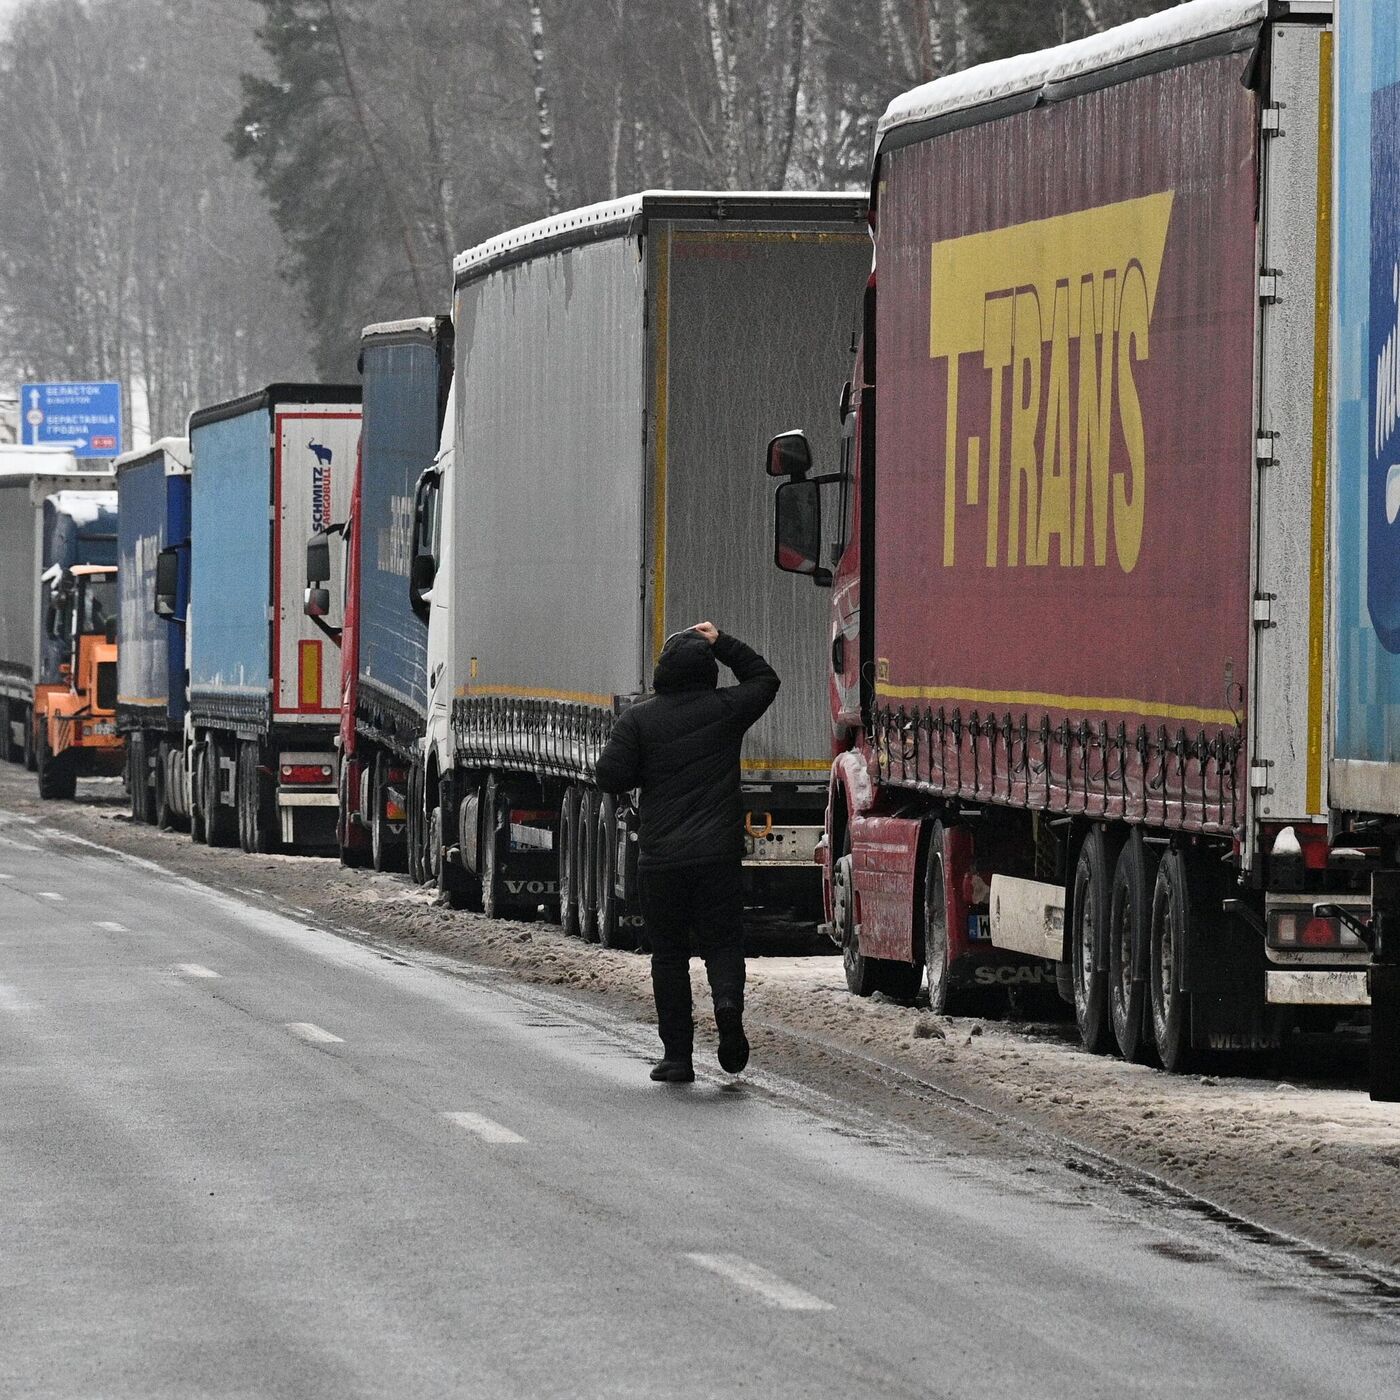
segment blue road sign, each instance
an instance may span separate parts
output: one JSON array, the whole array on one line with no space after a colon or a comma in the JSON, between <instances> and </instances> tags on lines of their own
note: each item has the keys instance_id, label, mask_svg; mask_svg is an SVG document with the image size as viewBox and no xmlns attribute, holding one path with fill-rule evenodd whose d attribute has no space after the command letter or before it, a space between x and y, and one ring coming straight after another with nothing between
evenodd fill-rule
<instances>
[{"instance_id":1,"label":"blue road sign","mask_svg":"<svg viewBox=\"0 0 1400 1400\"><path fill-rule=\"evenodd\" d=\"M23 446L67 447L81 458L114 458L122 454L121 385L116 382L29 384L22 386L20 408Z\"/></svg>"}]
</instances>

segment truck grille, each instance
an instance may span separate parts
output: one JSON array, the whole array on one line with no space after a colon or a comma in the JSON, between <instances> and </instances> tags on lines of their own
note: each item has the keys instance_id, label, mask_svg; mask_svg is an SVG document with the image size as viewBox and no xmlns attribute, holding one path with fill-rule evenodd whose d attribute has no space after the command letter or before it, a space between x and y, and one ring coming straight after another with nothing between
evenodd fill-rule
<instances>
[{"instance_id":1,"label":"truck grille","mask_svg":"<svg viewBox=\"0 0 1400 1400\"><path fill-rule=\"evenodd\" d=\"M96 709L111 711L115 709L117 693L117 667L115 662L102 662L97 665L96 690Z\"/></svg>"}]
</instances>

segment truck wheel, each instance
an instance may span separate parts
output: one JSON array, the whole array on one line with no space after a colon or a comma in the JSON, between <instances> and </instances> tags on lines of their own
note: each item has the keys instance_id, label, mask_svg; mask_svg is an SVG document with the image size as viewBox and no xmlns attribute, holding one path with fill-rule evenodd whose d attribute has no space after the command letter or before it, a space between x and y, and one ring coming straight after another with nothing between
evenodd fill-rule
<instances>
[{"instance_id":1,"label":"truck wheel","mask_svg":"<svg viewBox=\"0 0 1400 1400\"><path fill-rule=\"evenodd\" d=\"M843 838L841 853L833 868L833 913L842 952L843 968L849 991L857 997L869 997L877 988L874 960L863 955L859 949L855 921L855 906L853 882L853 859L850 847L850 838L848 832Z\"/></svg>"},{"instance_id":2,"label":"truck wheel","mask_svg":"<svg viewBox=\"0 0 1400 1400\"><path fill-rule=\"evenodd\" d=\"M204 781L204 813L207 844L213 847L227 847L235 844L237 837L234 812L225 804L221 803L219 791L221 771L219 746L212 734L205 744L203 771Z\"/></svg>"},{"instance_id":3,"label":"truck wheel","mask_svg":"<svg viewBox=\"0 0 1400 1400\"><path fill-rule=\"evenodd\" d=\"M1142 1063L1149 1058L1151 1044L1147 981L1147 959L1149 948L1153 882L1156 864L1139 831L1134 831L1122 848L1115 869L1111 894L1108 933L1109 957L1109 1011L1114 1037L1122 1057L1129 1062Z\"/></svg>"},{"instance_id":4,"label":"truck wheel","mask_svg":"<svg viewBox=\"0 0 1400 1400\"><path fill-rule=\"evenodd\" d=\"M1171 1073L1190 1070L1193 1060L1190 1032L1189 993L1184 989L1186 952L1190 933L1190 909L1185 855L1180 850L1169 850L1161 859L1154 888L1150 932L1149 981L1152 1028L1163 1067Z\"/></svg>"},{"instance_id":5,"label":"truck wheel","mask_svg":"<svg viewBox=\"0 0 1400 1400\"><path fill-rule=\"evenodd\" d=\"M489 918L502 917L502 902L500 895L500 834L498 822L500 799L497 781L494 775L489 776L482 790L479 807L480 817L483 824L480 846L481 858L481 905L483 914Z\"/></svg>"},{"instance_id":6,"label":"truck wheel","mask_svg":"<svg viewBox=\"0 0 1400 1400\"><path fill-rule=\"evenodd\" d=\"M260 771L262 754L260 745L255 741L245 741L239 747L238 799L240 818L240 834L245 842L242 849L251 854L266 854L275 851L280 844L280 829L277 820L275 797L272 786Z\"/></svg>"},{"instance_id":7,"label":"truck wheel","mask_svg":"<svg viewBox=\"0 0 1400 1400\"><path fill-rule=\"evenodd\" d=\"M25 707L22 713L23 729L25 739L23 751L23 760L25 768L32 772L37 771L37 759L38 747L37 728L31 707Z\"/></svg>"},{"instance_id":8,"label":"truck wheel","mask_svg":"<svg viewBox=\"0 0 1400 1400\"><path fill-rule=\"evenodd\" d=\"M577 937L580 933L576 863L578 827L580 808L580 793L577 787L571 786L566 789L561 803L558 842L558 872L560 907L560 927L565 936Z\"/></svg>"},{"instance_id":9,"label":"truck wheel","mask_svg":"<svg viewBox=\"0 0 1400 1400\"><path fill-rule=\"evenodd\" d=\"M71 800L75 797L77 776L70 754L55 755L50 748L46 734L41 738L37 763L37 779L40 798L47 800Z\"/></svg>"},{"instance_id":10,"label":"truck wheel","mask_svg":"<svg viewBox=\"0 0 1400 1400\"><path fill-rule=\"evenodd\" d=\"M943 849L944 829L941 822L934 824L930 835L926 860L924 886L924 956L930 1008L936 1014L948 1014L952 996L949 987L951 969L950 965Z\"/></svg>"},{"instance_id":11,"label":"truck wheel","mask_svg":"<svg viewBox=\"0 0 1400 1400\"><path fill-rule=\"evenodd\" d=\"M599 799L595 843L595 868L594 881L599 943L610 949L631 949L635 942L621 926L619 920L620 912L615 890L617 851L617 815L616 800L612 794L602 794Z\"/></svg>"},{"instance_id":12,"label":"truck wheel","mask_svg":"<svg viewBox=\"0 0 1400 1400\"><path fill-rule=\"evenodd\" d=\"M125 778L128 789L130 816L134 823L145 824L147 820L146 786L143 782L143 771L146 760L144 735L138 731L132 731L127 735L126 764Z\"/></svg>"},{"instance_id":13,"label":"truck wheel","mask_svg":"<svg viewBox=\"0 0 1400 1400\"><path fill-rule=\"evenodd\" d=\"M343 868L354 869L363 868L366 862L366 854L363 848L356 843L356 829L352 817L354 805L349 779L351 764L343 760L340 765L338 784L338 804L336 826L336 838L339 861Z\"/></svg>"},{"instance_id":14,"label":"truck wheel","mask_svg":"<svg viewBox=\"0 0 1400 1400\"><path fill-rule=\"evenodd\" d=\"M203 744L196 744L191 755L189 776L190 792L190 832L192 841L198 844L207 844L207 831L204 814L203 797L204 778L203 773L205 748Z\"/></svg>"},{"instance_id":15,"label":"truck wheel","mask_svg":"<svg viewBox=\"0 0 1400 1400\"><path fill-rule=\"evenodd\" d=\"M1076 1021L1084 1048L1094 1053L1104 1053L1110 1048L1112 1029L1108 1013L1108 929L1114 852L1103 828L1095 824L1081 846L1072 887L1070 946Z\"/></svg>"},{"instance_id":16,"label":"truck wheel","mask_svg":"<svg viewBox=\"0 0 1400 1400\"><path fill-rule=\"evenodd\" d=\"M15 744L13 738L13 704L8 701L0 701L0 754L10 763L20 763L23 758L23 744Z\"/></svg>"},{"instance_id":17,"label":"truck wheel","mask_svg":"<svg viewBox=\"0 0 1400 1400\"><path fill-rule=\"evenodd\" d=\"M597 869L597 823L600 795L595 789L587 788L582 794L579 811L578 869L580 878L578 895L580 935L588 943L599 942L598 920Z\"/></svg>"},{"instance_id":18,"label":"truck wheel","mask_svg":"<svg viewBox=\"0 0 1400 1400\"><path fill-rule=\"evenodd\" d=\"M370 827L371 861L376 872L395 871L405 868L406 829L395 832L387 816L389 758L381 750L375 757L371 783L372 814Z\"/></svg>"},{"instance_id":19,"label":"truck wheel","mask_svg":"<svg viewBox=\"0 0 1400 1400\"><path fill-rule=\"evenodd\" d=\"M434 807L429 819L429 856L433 881L443 902L450 908L458 909L479 906L480 899L475 878L459 865L447 858L443 842L444 815L441 805Z\"/></svg>"},{"instance_id":20,"label":"truck wheel","mask_svg":"<svg viewBox=\"0 0 1400 1400\"><path fill-rule=\"evenodd\" d=\"M177 815L169 800L168 773L168 765L170 761L170 746L162 740L158 745L153 772L153 803L156 826L162 830L170 830L176 825Z\"/></svg>"},{"instance_id":21,"label":"truck wheel","mask_svg":"<svg viewBox=\"0 0 1400 1400\"><path fill-rule=\"evenodd\" d=\"M421 766L415 761L410 768L406 831L407 839L408 872L412 881L419 885L427 883L429 879L426 856L426 834L423 807L423 776Z\"/></svg>"}]
</instances>

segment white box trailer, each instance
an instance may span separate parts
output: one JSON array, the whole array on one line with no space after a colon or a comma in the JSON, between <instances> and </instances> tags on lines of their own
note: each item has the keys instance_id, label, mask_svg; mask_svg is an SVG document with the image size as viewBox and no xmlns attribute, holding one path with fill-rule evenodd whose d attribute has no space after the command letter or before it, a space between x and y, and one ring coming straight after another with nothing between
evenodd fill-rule
<instances>
[{"instance_id":1,"label":"white box trailer","mask_svg":"<svg viewBox=\"0 0 1400 1400\"><path fill-rule=\"evenodd\" d=\"M487 905L560 903L565 924L613 940L630 914L616 903L617 811L591 784L592 767L616 711L648 690L654 660L669 633L706 618L763 651L784 679L777 703L749 735L744 754L749 862L756 893L788 905L816 893L815 852L831 748L821 661L829 642L822 599L792 580L773 580L763 477L754 466L773 430L801 422L834 454L840 431L839 400L870 257L863 196L832 194L684 194L652 192L574 212L500 236L456 260L455 447L419 495L419 541L437 560L429 626L430 711L424 813L440 809L437 843L450 851L439 872L450 880L456 850L468 889L482 888Z\"/></svg>"}]
</instances>

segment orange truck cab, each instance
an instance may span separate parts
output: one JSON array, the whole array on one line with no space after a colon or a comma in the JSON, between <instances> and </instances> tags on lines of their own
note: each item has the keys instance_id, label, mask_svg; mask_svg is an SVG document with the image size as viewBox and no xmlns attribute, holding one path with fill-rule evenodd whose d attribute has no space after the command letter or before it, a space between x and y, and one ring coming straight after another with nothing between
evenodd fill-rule
<instances>
[{"instance_id":1,"label":"orange truck cab","mask_svg":"<svg viewBox=\"0 0 1400 1400\"><path fill-rule=\"evenodd\" d=\"M121 774L125 747L116 729L117 657L116 567L108 565L78 564L50 570L43 626L49 641L63 646L67 658L59 663L57 683L36 685L34 703L35 745L40 796L46 798L72 798L78 776Z\"/></svg>"}]
</instances>

